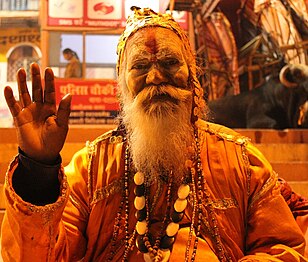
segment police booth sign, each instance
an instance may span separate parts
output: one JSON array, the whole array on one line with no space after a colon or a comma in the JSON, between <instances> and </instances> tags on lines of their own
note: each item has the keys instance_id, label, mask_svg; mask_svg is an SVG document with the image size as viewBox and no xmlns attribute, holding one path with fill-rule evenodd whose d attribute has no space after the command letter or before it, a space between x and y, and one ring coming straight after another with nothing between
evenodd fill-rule
<instances>
[{"instance_id":1,"label":"police booth sign","mask_svg":"<svg viewBox=\"0 0 308 262\"><path fill-rule=\"evenodd\" d=\"M62 97L69 93L73 96L69 124L87 124L91 125L104 124L114 124L114 118L116 117L119 110L119 104L116 95L116 86L117 84L115 80L88 80L66 79L55 79L56 97L58 104Z\"/></svg>"}]
</instances>

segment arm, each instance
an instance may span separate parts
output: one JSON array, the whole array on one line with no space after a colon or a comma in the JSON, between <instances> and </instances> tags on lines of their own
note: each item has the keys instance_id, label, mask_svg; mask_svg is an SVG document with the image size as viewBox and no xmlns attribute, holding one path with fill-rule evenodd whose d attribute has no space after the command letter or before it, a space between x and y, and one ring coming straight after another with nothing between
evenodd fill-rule
<instances>
[{"instance_id":1,"label":"arm","mask_svg":"<svg viewBox=\"0 0 308 262\"><path fill-rule=\"evenodd\" d=\"M53 260L54 256L54 244L50 239L55 239L59 232L58 226L66 202L68 190L66 180L61 169L58 170L59 179L61 183L60 191L66 190L66 194L61 194L54 203L38 206L25 201L15 192L12 181L15 173L20 168L18 156L12 163L6 176L4 191L6 199L6 212L3 220L1 236L2 254L4 261L41 261L43 257L47 261ZM26 169L22 173L28 176L31 176Z\"/></svg>"},{"instance_id":2,"label":"arm","mask_svg":"<svg viewBox=\"0 0 308 262\"><path fill-rule=\"evenodd\" d=\"M259 151L249 143L246 149L249 162L249 168L247 169L251 176L250 185L250 193L247 217L246 255L239 261L290 261L306 261L301 254L303 254L305 245L303 235L294 218L286 202L280 193L280 186L277 180L277 176L273 171L270 165Z\"/></svg>"},{"instance_id":3,"label":"arm","mask_svg":"<svg viewBox=\"0 0 308 262\"><path fill-rule=\"evenodd\" d=\"M66 169L67 177L62 167L57 170L57 181L59 185L58 195L54 201L44 205L35 205L26 201L17 194L13 185L13 181L17 171L22 165L20 159L16 158L12 163L6 177L5 189L5 193L7 200L7 207L2 226L2 254L4 261L64 261L78 261L85 255L87 243L85 233L88 218L87 195L87 167L88 163L87 150L83 149L74 156L70 164ZM39 163L35 170L32 163L32 170L28 170L27 166L24 167L23 174L28 176L37 175L26 172L34 170L44 172L44 167L43 169ZM45 186L41 181L40 186L47 187ZM34 191L41 191L39 187ZM69 183L71 188L67 188ZM44 181L48 183L52 181Z\"/></svg>"},{"instance_id":4,"label":"arm","mask_svg":"<svg viewBox=\"0 0 308 262\"><path fill-rule=\"evenodd\" d=\"M47 171L52 164L56 163L65 140L68 129L68 121L70 110L71 96L67 95L61 101L57 110L55 98L54 77L52 70L48 68L45 70L44 85L43 89L39 66L33 63L31 67L32 87L32 100L29 94L26 79L25 69L20 69L17 74L17 80L19 92L19 101L16 100L10 87L6 87L4 91L5 98L14 120L17 133L19 147L31 161L23 161L22 157L15 159L9 169L5 182L5 194L7 201L7 209L2 228L2 253L6 261L16 260L29 261L31 255L32 261L39 260L43 257L54 258L55 239L63 242L67 241L58 235L64 227L60 222L63 210L67 201L68 193L68 186L62 169L58 167L51 172ZM37 181L41 182L38 188L32 184Z\"/></svg>"}]
</instances>

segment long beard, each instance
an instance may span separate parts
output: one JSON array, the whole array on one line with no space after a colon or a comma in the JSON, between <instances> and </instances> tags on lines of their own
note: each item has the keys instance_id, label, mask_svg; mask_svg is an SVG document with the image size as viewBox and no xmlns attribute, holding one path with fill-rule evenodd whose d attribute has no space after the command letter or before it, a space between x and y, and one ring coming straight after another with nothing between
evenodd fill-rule
<instances>
[{"instance_id":1,"label":"long beard","mask_svg":"<svg viewBox=\"0 0 308 262\"><path fill-rule=\"evenodd\" d=\"M127 128L130 145L130 150L133 162L137 170L144 172L146 174L147 182L150 184L158 178L162 173L173 172L175 180L179 180L184 176L185 170L185 161L189 158L188 147L192 145L193 141L193 129L190 121L191 115L192 93L191 91L176 88L172 86L152 86L144 89L133 99L127 96L123 104L123 121Z\"/></svg>"}]
</instances>

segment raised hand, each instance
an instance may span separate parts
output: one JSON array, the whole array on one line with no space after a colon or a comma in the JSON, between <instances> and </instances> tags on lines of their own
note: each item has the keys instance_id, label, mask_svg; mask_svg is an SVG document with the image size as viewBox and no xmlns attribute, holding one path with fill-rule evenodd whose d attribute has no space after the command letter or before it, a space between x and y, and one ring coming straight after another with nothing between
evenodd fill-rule
<instances>
[{"instance_id":1,"label":"raised hand","mask_svg":"<svg viewBox=\"0 0 308 262\"><path fill-rule=\"evenodd\" d=\"M31 64L32 88L32 101L26 83L26 73L24 69L20 69L17 73L17 79L19 94L19 101L15 100L12 89L7 86L4 91L5 98L14 120L15 127L16 127L19 146L29 157L35 160L46 164L51 163L57 158L64 144L68 129L68 122L70 111L71 95L67 94L61 101L57 110L56 105L54 81L54 75L51 69L48 68L45 70L44 85L43 89L42 84L39 65L35 64Z\"/></svg>"}]
</instances>

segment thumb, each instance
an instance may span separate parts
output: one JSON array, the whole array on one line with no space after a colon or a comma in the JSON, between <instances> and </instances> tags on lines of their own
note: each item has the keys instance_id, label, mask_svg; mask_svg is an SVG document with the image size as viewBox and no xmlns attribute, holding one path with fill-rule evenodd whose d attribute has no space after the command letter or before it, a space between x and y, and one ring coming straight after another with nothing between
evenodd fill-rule
<instances>
[{"instance_id":1,"label":"thumb","mask_svg":"<svg viewBox=\"0 0 308 262\"><path fill-rule=\"evenodd\" d=\"M68 125L69 117L71 109L71 105L72 95L70 94L66 94L62 99L59 105L58 111L57 114L57 122L59 126L63 127Z\"/></svg>"}]
</instances>

